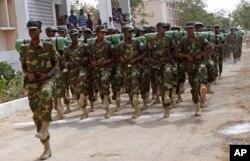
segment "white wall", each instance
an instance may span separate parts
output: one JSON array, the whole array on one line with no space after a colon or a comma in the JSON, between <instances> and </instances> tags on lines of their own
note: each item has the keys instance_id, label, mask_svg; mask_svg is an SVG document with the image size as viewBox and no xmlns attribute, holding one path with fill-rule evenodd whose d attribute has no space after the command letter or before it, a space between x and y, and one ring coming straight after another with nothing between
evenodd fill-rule
<instances>
[{"instance_id":1,"label":"white wall","mask_svg":"<svg viewBox=\"0 0 250 161\"><path fill-rule=\"evenodd\" d=\"M15 0L15 8L16 12L17 26L18 38L27 38L29 37L28 34L26 27L26 24L29 19L28 10L28 5L27 0Z\"/></svg>"},{"instance_id":2,"label":"white wall","mask_svg":"<svg viewBox=\"0 0 250 161\"><path fill-rule=\"evenodd\" d=\"M112 17L112 11L111 0L99 0L100 16L101 19L103 24L106 23L107 23L109 27L113 27L113 24L109 25L109 17Z\"/></svg>"},{"instance_id":3,"label":"white wall","mask_svg":"<svg viewBox=\"0 0 250 161\"><path fill-rule=\"evenodd\" d=\"M8 51L1 51L0 54L0 60L1 62L4 61L8 62L13 68L14 69L17 71L22 71L20 62L19 61L19 52L18 54L16 50L10 50Z\"/></svg>"}]
</instances>

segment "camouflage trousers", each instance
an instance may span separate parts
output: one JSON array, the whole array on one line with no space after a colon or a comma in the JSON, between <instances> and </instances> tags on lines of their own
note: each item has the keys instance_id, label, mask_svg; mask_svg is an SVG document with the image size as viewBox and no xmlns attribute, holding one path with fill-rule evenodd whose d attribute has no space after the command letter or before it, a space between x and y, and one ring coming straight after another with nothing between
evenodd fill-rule
<instances>
[{"instance_id":1,"label":"camouflage trousers","mask_svg":"<svg viewBox=\"0 0 250 161\"><path fill-rule=\"evenodd\" d=\"M223 69L223 65L224 53L223 49L221 49L220 51L219 49L218 56L218 67L219 73L222 73Z\"/></svg>"},{"instance_id":2,"label":"camouflage trousers","mask_svg":"<svg viewBox=\"0 0 250 161\"><path fill-rule=\"evenodd\" d=\"M116 98L116 91L120 91L123 86L122 71L120 63L116 63L113 68L112 70L111 79L111 86L113 94L112 99L115 100Z\"/></svg>"},{"instance_id":3,"label":"camouflage trousers","mask_svg":"<svg viewBox=\"0 0 250 161\"><path fill-rule=\"evenodd\" d=\"M225 44L223 49L224 51L224 58L228 58L229 60L230 56L230 49L228 44Z\"/></svg>"},{"instance_id":4,"label":"camouflage trousers","mask_svg":"<svg viewBox=\"0 0 250 161\"><path fill-rule=\"evenodd\" d=\"M219 75L216 75L215 67L214 60L213 62L212 58L208 57L210 58L207 58L206 62L207 72L207 82L211 83L216 80L214 79Z\"/></svg>"},{"instance_id":5,"label":"camouflage trousers","mask_svg":"<svg viewBox=\"0 0 250 161\"><path fill-rule=\"evenodd\" d=\"M55 77L55 98L54 96L55 110L57 107L57 102L56 98L63 98L64 102L64 104L69 104L70 102L69 98L66 98L66 90L68 83L69 85L68 80L69 79L65 76L64 76L62 71L61 70L57 70Z\"/></svg>"},{"instance_id":6,"label":"camouflage trousers","mask_svg":"<svg viewBox=\"0 0 250 161\"><path fill-rule=\"evenodd\" d=\"M150 68L149 64L147 65L142 65L140 77L139 82L140 82L139 87L140 85L140 92L143 99L147 98L146 97L146 93L150 91Z\"/></svg>"},{"instance_id":7,"label":"camouflage trousers","mask_svg":"<svg viewBox=\"0 0 250 161\"><path fill-rule=\"evenodd\" d=\"M220 53L216 52L213 52L212 59L214 63L215 76L217 79L218 75L218 54Z\"/></svg>"},{"instance_id":8,"label":"camouflage trousers","mask_svg":"<svg viewBox=\"0 0 250 161\"><path fill-rule=\"evenodd\" d=\"M189 81L189 83L191 87L191 91L193 103L196 104L200 101L200 85L202 84L206 84L207 82L207 71L206 64L204 63L197 64L199 63L195 64L185 64L185 68L188 75Z\"/></svg>"},{"instance_id":9,"label":"camouflage trousers","mask_svg":"<svg viewBox=\"0 0 250 161\"><path fill-rule=\"evenodd\" d=\"M236 59L241 57L241 55L239 47L235 46L231 46L230 51L231 52L233 53L233 58Z\"/></svg>"},{"instance_id":10,"label":"camouflage trousers","mask_svg":"<svg viewBox=\"0 0 250 161\"><path fill-rule=\"evenodd\" d=\"M126 90L129 96L130 100L132 100L133 94L137 94L138 95L140 91L140 87L139 82L141 72L141 68L139 64L135 64L137 65L133 65L129 67L125 67L125 69L123 69L123 73L124 83Z\"/></svg>"},{"instance_id":11,"label":"camouflage trousers","mask_svg":"<svg viewBox=\"0 0 250 161\"><path fill-rule=\"evenodd\" d=\"M92 87L96 86L97 90L100 91L100 95L103 100L104 95L108 95L110 94L109 87L110 89L110 85L111 75L112 69L108 67L104 68L96 68L92 70L92 73L93 81L90 82L93 83Z\"/></svg>"},{"instance_id":12,"label":"camouflage trousers","mask_svg":"<svg viewBox=\"0 0 250 161\"><path fill-rule=\"evenodd\" d=\"M178 84L185 83L186 78L185 73L185 66L183 62L177 62L177 80Z\"/></svg>"},{"instance_id":13,"label":"camouflage trousers","mask_svg":"<svg viewBox=\"0 0 250 161\"><path fill-rule=\"evenodd\" d=\"M177 75L177 69L175 65L170 63L166 63L168 64L162 65L160 69L158 68L151 68L154 70L150 71L153 73L151 73L155 80L157 90L159 90L162 99L163 107L166 108L170 105L169 104L165 104L163 100L164 100L165 91L171 91L172 88L177 86L178 82Z\"/></svg>"},{"instance_id":14,"label":"camouflage trousers","mask_svg":"<svg viewBox=\"0 0 250 161\"><path fill-rule=\"evenodd\" d=\"M29 104L30 108L33 113L33 118L36 128L37 132L39 132L41 130L42 126L42 122L45 121L51 122L52 120L51 114L53 107L53 100L55 89L55 82L54 78L47 79L47 80L42 82L36 83L31 83L27 81L27 79L26 77L24 83L24 87L28 92L28 96ZM48 138L44 140L41 140L42 143L44 143L50 139L49 135Z\"/></svg>"}]
</instances>

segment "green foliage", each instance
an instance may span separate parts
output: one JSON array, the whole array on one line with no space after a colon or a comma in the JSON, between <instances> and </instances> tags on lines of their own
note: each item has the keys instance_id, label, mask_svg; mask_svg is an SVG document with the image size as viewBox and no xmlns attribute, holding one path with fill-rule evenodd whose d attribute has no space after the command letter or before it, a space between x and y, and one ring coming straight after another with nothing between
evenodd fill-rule
<instances>
[{"instance_id":1,"label":"green foliage","mask_svg":"<svg viewBox=\"0 0 250 161\"><path fill-rule=\"evenodd\" d=\"M241 0L241 1L237 7L237 9L233 11L232 15L231 15L233 19L232 25L236 26L240 26L244 28L245 29L250 30L250 16L249 18L250 12L250 3L245 0Z\"/></svg>"},{"instance_id":2,"label":"green foliage","mask_svg":"<svg viewBox=\"0 0 250 161\"><path fill-rule=\"evenodd\" d=\"M15 71L8 63L4 62L0 62L0 102L4 102L12 100L17 98L21 96L23 89L23 74L20 72L15 72Z\"/></svg>"},{"instance_id":3,"label":"green foliage","mask_svg":"<svg viewBox=\"0 0 250 161\"><path fill-rule=\"evenodd\" d=\"M205 26L209 25L213 25L217 24L223 27L224 28L228 28L229 26L229 18L226 18L226 12L223 10L220 11L216 13L209 13L204 9L206 6L206 4L204 0L183 0L179 2L180 11L179 18L179 22L181 26L185 26L185 24L189 21L197 21L202 22Z\"/></svg>"}]
</instances>

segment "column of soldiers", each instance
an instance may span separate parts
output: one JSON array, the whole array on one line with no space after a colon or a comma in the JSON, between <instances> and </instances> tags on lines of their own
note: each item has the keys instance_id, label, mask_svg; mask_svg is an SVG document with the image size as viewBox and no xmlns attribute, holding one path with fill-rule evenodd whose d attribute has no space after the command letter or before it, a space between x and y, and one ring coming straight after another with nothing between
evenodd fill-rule
<instances>
[{"instance_id":1,"label":"column of soldiers","mask_svg":"<svg viewBox=\"0 0 250 161\"><path fill-rule=\"evenodd\" d=\"M33 116L37 131L36 137L39 138L44 146L44 151L40 159L48 159L52 154L49 142L50 138L49 129L50 122L52 121L51 113L53 106L57 111L57 115L58 119L63 119L63 115L71 112L70 105L70 93L77 102L82 111L80 119L84 119L88 117L90 112L96 111L94 102L97 101L99 95L102 101L102 105L105 110L105 119L111 118L110 105L113 99L116 103L116 107L115 112L121 110L121 94L122 88L128 95L129 101L134 110L131 118L136 118L141 116L144 110L148 108L150 90L152 87L152 97L154 105L162 102L162 106L164 110L164 118L170 117L170 109L183 100L180 94L184 93L184 85L187 76L191 87L191 94L195 109L195 116L201 116L201 107L205 107L206 93L213 93L211 86L215 82L217 77L221 78L223 63L223 59L233 52L235 62L239 60L241 55L241 44L242 40L234 33L235 28L231 29L231 33L225 38L221 32L220 26L214 25L213 29L208 29L209 33L214 31L214 41L210 42L199 34L205 30L203 23L197 22L188 22L185 27L187 35L178 40L172 38L166 35L166 31L173 30L181 31L179 26L172 27L167 23L160 22L153 26L141 28L135 28L128 26L122 27L122 40L115 44L105 39L105 35L112 35L120 32L113 29L108 29L100 25L96 27L94 34L89 28L79 29L72 29L67 32L66 28L62 27L55 28L51 27L46 28L46 36L45 41L40 41L40 36L42 24L40 21L28 21L27 26L31 40L30 43L21 45L20 59L25 76L24 88L28 90L28 96ZM50 39L56 36L56 31L59 36L69 40L65 42L65 50L59 50L53 44ZM140 109L140 95L143 100L143 105ZM63 98L66 109L64 111L61 101ZM89 103L90 111L86 110ZM83 41L78 41L80 37ZM110 98L111 90L113 94Z\"/></svg>"}]
</instances>

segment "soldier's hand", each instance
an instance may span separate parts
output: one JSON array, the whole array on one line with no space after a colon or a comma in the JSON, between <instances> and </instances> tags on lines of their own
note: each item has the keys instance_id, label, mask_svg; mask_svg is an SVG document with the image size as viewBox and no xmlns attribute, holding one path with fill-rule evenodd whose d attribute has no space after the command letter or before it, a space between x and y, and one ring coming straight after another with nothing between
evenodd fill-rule
<instances>
[{"instance_id":1,"label":"soldier's hand","mask_svg":"<svg viewBox=\"0 0 250 161\"><path fill-rule=\"evenodd\" d=\"M46 80L48 78L48 74L46 73L40 73L40 78L37 80L41 81Z\"/></svg>"},{"instance_id":2,"label":"soldier's hand","mask_svg":"<svg viewBox=\"0 0 250 161\"><path fill-rule=\"evenodd\" d=\"M128 63L132 65L136 63L137 59L136 58L129 60L129 62Z\"/></svg>"},{"instance_id":3,"label":"soldier's hand","mask_svg":"<svg viewBox=\"0 0 250 161\"><path fill-rule=\"evenodd\" d=\"M156 60L151 58L150 61L153 65L157 64L157 61Z\"/></svg>"},{"instance_id":4,"label":"soldier's hand","mask_svg":"<svg viewBox=\"0 0 250 161\"><path fill-rule=\"evenodd\" d=\"M67 62L67 66L70 70L71 69L76 67L75 63L71 62L69 62L68 64Z\"/></svg>"},{"instance_id":5,"label":"soldier's hand","mask_svg":"<svg viewBox=\"0 0 250 161\"><path fill-rule=\"evenodd\" d=\"M192 57L188 55L187 54L186 58L189 63L195 62L194 61L193 57Z\"/></svg>"},{"instance_id":6,"label":"soldier's hand","mask_svg":"<svg viewBox=\"0 0 250 161\"><path fill-rule=\"evenodd\" d=\"M97 62L95 61L91 61L91 65L93 68L97 67Z\"/></svg>"},{"instance_id":7,"label":"soldier's hand","mask_svg":"<svg viewBox=\"0 0 250 161\"><path fill-rule=\"evenodd\" d=\"M202 59L202 56L199 54L195 56L194 59L194 60L198 61Z\"/></svg>"},{"instance_id":8,"label":"soldier's hand","mask_svg":"<svg viewBox=\"0 0 250 161\"><path fill-rule=\"evenodd\" d=\"M120 57L119 60L121 64L125 64L126 62L126 60L124 58Z\"/></svg>"},{"instance_id":9,"label":"soldier's hand","mask_svg":"<svg viewBox=\"0 0 250 161\"><path fill-rule=\"evenodd\" d=\"M32 82L36 81L37 80L34 74L35 73L26 73L26 75L29 81Z\"/></svg>"}]
</instances>

